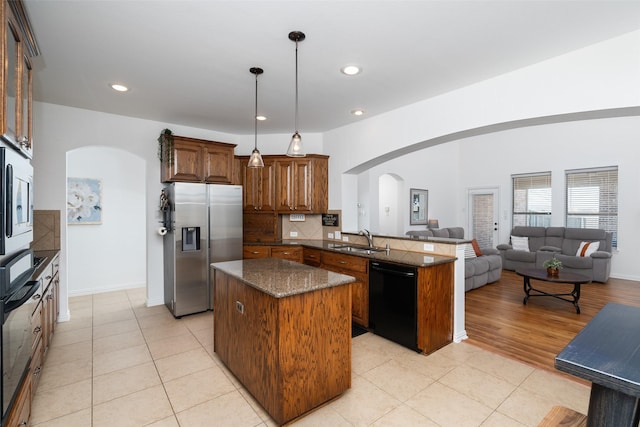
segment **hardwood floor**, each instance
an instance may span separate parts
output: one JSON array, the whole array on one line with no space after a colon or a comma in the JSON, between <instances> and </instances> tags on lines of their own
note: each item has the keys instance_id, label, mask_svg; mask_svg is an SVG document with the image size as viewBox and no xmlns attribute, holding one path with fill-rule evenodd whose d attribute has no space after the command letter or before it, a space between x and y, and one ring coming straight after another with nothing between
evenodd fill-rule
<instances>
[{"instance_id":1,"label":"hardwood floor","mask_svg":"<svg viewBox=\"0 0 640 427\"><path fill-rule=\"evenodd\" d=\"M550 297L540 297L530 298L527 305L523 305L523 278L510 271L503 270L501 280L466 293L466 329L470 343L505 356L516 359L534 366L556 372L554 365L554 358L568 343L597 313L607 302L615 302L640 307L640 282L610 278L606 284L594 283L582 285L579 303L581 314L576 314L574 306L570 303ZM548 292L570 292L573 288L572 284L561 285L532 281L532 286Z\"/></svg>"}]
</instances>

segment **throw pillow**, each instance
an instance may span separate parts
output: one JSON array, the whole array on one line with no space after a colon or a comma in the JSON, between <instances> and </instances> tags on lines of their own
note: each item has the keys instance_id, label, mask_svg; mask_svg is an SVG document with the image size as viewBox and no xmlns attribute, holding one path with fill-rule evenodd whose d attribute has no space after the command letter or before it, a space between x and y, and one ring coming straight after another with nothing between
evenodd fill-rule
<instances>
[{"instance_id":1,"label":"throw pillow","mask_svg":"<svg viewBox=\"0 0 640 427\"><path fill-rule=\"evenodd\" d=\"M529 246L528 237L514 236L512 234L511 239L511 243L514 250L519 250L529 252Z\"/></svg>"},{"instance_id":2,"label":"throw pillow","mask_svg":"<svg viewBox=\"0 0 640 427\"><path fill-rule=\"evenodd\" d=\"M465 253L465 259L474 258L476 258L476 254L472 245L473 244L465 244L465 249L464 247Z\"/></svg>"},{"instance_id":3,"label":"throw pillow","mask_svg":"<svg viewBox=\"0 0 640 427\"><path fill-rule=\"evenodd\" d=\"M583 257L590 256L591 254L599 249L599 241L595 242L581 242L581 243L577 251L576 256Z\"/></svg>"},{"instance_id":4,"label":"throw pillow","mask_svg":"<svg viewBox=\"0 0 640 427\"><path fill-rule=\"evenodd\" d=\"M476 256L478 257L482 256L482 252L480 248L476 239L473 239L471 243L474 250Z\"/></svg>"}]
</instances>

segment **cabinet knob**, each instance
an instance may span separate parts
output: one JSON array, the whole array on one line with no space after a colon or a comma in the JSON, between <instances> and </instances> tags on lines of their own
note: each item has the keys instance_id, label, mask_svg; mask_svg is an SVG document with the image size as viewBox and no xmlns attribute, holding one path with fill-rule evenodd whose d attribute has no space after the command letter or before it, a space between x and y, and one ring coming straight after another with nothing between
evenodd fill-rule
<instances>
[{"instance_id":1,"label":"cabinet knob","mask_svg":"<svg viewBox=\"0 0 640 427\"><path fill-rule=\"evenodd\" d=\"M53 277L49 275L45 277L45 280L49 281L49 280Z\"/></svg>"},{"instance_id":2,"label":"cabinet knob","mask_svg":"<svg viewBox=\"0 0 640 427\"><path fill-rule=\"evenodd\" d=\"M41 298L41 295L39 294L35 294L31 297L36 300L37 300Z\"/></svg>"},{"instance_id":3,"label":"cabinet knob","mask_svg":"<svg viewBox=\"0 0 640 427\"><path fill-rule=\"evenodd\" d=\"M340 260L339 263L342 264L347 264L347 262L345 261Z\"/></svg>"},{"instance_id":4,"label":"cabinet knob","mask_svg":"<svg viewBox=\"0 0 640 427\"><path fill-rule=\"evenodd\" d=\"M38 325L35 329L34 327L33 334L37 334L41 332L41 327L39 326Z\"/></svg>"}]
</instances>

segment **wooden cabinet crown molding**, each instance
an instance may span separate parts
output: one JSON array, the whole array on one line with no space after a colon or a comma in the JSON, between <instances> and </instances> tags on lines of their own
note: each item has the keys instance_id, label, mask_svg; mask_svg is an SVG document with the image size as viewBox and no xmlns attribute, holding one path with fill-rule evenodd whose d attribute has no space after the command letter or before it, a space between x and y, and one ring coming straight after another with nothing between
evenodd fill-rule
<instances>
[{"instance_id":1,"label":"wooden cabinet crown molding","mask_svg":"<svg viewBox=\"0 0 640 427\"><path fill-rule=\"evenodd\" d=\"M26 11L22 0L7 0L10 8L13 13L24 38L23 37L23 42L30 56L33 57L40 55L40 51Z\"/></svg>"}]
</instances>

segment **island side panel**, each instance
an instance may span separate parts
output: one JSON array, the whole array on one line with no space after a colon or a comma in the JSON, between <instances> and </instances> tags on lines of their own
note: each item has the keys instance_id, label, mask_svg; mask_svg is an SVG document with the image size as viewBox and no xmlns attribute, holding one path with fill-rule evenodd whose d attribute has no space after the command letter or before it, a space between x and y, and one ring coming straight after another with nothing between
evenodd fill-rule
<instances>
[{"instance_id":1,"label":"island side panel","mask_svg":"<svg viewBox=\"0 0 640 427\"><path fill-rule=\"evenodd\" d=\"M351 285L348 284L297 295L279 300L279 332L280 366L282 386L283 419L289 421L341 394L351 386Z\"/></svg>"},{"instance_id":2,"label":"island side panel","mask_svg":"<svg viewBox=\"0 0 640 427\"><path fill-rule=\"evenodd\" d=\"M454 263L445 263L427 267L420 268L418 272L418 347L424 354L429 354L451 342L453 338L453 297L454 275Z\"/></svg>"},{"instance_id":3,"label":"island side panel","mask_svg":"<svg viewBox=\"0 0 640 427\"><path fill-rule=\"evenodd\" d=\"M216 269L214 292L214 350L223 362L252 395L270 412L276 408L265 407L265 396L278 393L277 347L277 327L277 300L245 284L241 281ZM242 305L243 313L239 311L238 303Z\"/></svg>"}]
</instances>

